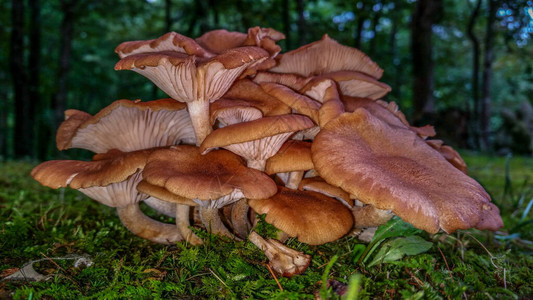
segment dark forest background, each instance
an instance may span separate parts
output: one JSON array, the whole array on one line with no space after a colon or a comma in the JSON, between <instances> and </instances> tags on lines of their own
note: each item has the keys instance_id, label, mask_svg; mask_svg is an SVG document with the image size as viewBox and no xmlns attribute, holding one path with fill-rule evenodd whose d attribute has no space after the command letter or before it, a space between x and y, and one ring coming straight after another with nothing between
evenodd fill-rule
<instances>
[{"instance_id":1,"label":"dark forest background","mask_svg":"<svg viewBox=\"0 0 533 300\"><path fill-rule=\"evenodd\" d=\"M222 28L244 32L252 26L271 27L285 33L287 38L279 43L285 52L318 39L326 33L341 43L358 48L365 52L385 70L382 81L390 85L393 90L384 100L396 102L414 124L421 125L429 123L436 126L439 138L456 147L500 153L512 152L532 155L533 149L533 42L533 0L358 0L354 1L292 0L233 0L229 1L155 0L126 0L108 1L86 0L13 0L0 2L0 159L44 159L79 156L83 153L71 150L61 154L55 147L55 132L66 108L76 108L93 114L118 98L150 100L166 96L145 78L133 72L115 72L112 67L119 60L113 49L123 41L156 38L169 31L175 31L194 38L209 30Z\"/></svg>"}]
</instances>

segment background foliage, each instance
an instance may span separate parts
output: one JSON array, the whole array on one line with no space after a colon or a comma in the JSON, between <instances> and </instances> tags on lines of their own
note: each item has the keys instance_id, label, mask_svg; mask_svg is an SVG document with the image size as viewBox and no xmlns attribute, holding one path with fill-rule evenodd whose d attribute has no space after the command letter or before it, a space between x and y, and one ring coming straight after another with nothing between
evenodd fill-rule
<instances>
[{"instance_id":1,"label":"background foliage","mask_svg":"<svg viewBox=\"0 0 533 300\"><path fill-rule=\"evenodd\" d=\"M532 153L533 110L531 106L533 86L533 47L530 41L533 30L533 2L529 0L448 0L380 0L334 1L312 0L240 0L218 1L167 0L117 0L113 1L75 0L15 0L0 2L0 158L24 157L44 159L68 156L80 156L80 152L57 153L53 138L64 109L77 108L93 114L116 99L138 99L149 100L165 96L146 79L132 72L116 72L112 69L118 58L112 50L123 41L155 38L172 30L194 38L209 30L220 28L244 32L252 26L272 27L287 34L287 40L279 42L285 51L319 39L326 33L343 44L358 47L385 69L383 81L391 85L392 91L385 100L396 101L412 121L436 124L440 138L455 146L527 153ZM413 66L416 56L410 42L414 35L423 31L415 25L429 23L433 61L433 91L428 97L434 98L434 106L429 112L429 118L419 118L412 101L423 91L413 87ZM484 96L485 70L492 71L488 97L489 110L483 117L481 105ZM430 15L423 15L422 23L412 22L421 6L438 8ZM476 48L479 62L477 89L473 88L473 61ZM483 118L488 119L487 146L481 143ZM22 49L13 48L15 36L21 38ZM492 40L487 39L488 24L493 24ZM471 35L477 39L479 47L474 48ZM23 92L16 91L16 86L22 86ZM473 18L478 3L477 17ZM30 94L21 98L22 92Z\"/></svg>"}]
</instances>

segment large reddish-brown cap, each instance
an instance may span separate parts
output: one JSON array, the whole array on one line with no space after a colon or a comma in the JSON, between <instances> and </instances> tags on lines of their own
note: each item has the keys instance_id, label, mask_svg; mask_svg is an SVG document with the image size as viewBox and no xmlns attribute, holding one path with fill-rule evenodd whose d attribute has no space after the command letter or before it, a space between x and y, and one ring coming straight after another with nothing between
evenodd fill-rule
<instances>
[{"instance_id":1,"label":"large reddish-brown cap","mask_svg":"<svg viewBox=\"0 0 533 300\"><path fill-rule=\"evenodd\" d=\"M292 237L297 237L299 241L307 244L316 245L334 241L345 235L353 227L353 217L351 212L348 208L338 201L320 193L309 191L302 191L279 187L279 192L270 198L266 199L249 200L250 207L258 214L266 214L265 220Z\"/></svg>"},{"instance_id":2,"label":"large reddish-brown cap","mask_svg":"<svg viewBox=\"0 0 533 300\"><path fill-rule=\"evenodd\" d=\"M499 214L498 208L490 202L490 197L478 183L451 165L436 151L428 146L426 142L405 126L391 126L362 107L351 113L346 113L328 123L315 138L312 147L312 156L316 171L329 183L338 186L357 197L361 202L373 205L378 209L392 210L395 214L416 227L435 234L440 228L447 232L474 227L489 215L493 217ZM496 230L503 225L500 216L483 222L485 228Z\"/></svg>"},{"instance_id":3,"label":"large reddish-brown cap","mask_svg":"<svg viewBox=\"0 0 533 300\"><path fill-rule=\"evenodd\" d=\"M341 99L347 112L353 112L358 108L362 107L383 120L387 120L388 123L393 126L398 123L396 119L398 119L406 126L423 138L435 136L436 134L433 126L428 125L421 127L415 127L410 125L405 116L399 109L398 105L394 102L387 102L380 100L373 100L368 98L364 98L347 96L342 96Z\"/></svg>"},{"instance_id":4,"label":"large reddish-brown cap","mask_svg":"<svg viewBox=\"0 0 533 300\"><path fill-rule=\"evenodd\" d=\"M282 146L276 154L268 159L266 163L265 172L270 175L277 173L281 173L297 171L304 171L312 169L314 167L311 156L311 143L297 140L287 140Z\"/></svg>"},{"instance_id":5,"label":"large reddish-brown cap","mask_svg":"<svg viewBox=\"0 0 533 300\"><path fill-rule=\"evenodd\" d=\"M64 114L68 117L59 127L56 137L57 146L60 151L71 148L82 148L98 153L104 153L111 149L116 149L126 152L173 145L181 143L195 144L195 136L189 115L185 109L185 105L172 99L162 99L146 102L123 100L117 100L93 116L80 111L69 110Z\"/></svg>"},{"instance_id":6,"label":"large reddish-brown cap","mask_svg":"<svg viewBox=\"0 0 533 300\"><path fill-rule=\"evenodd\" d=\"M275 67L270 69L271 72L284 73L295 73L306 77L319 75L344 70L361 72L378 79L382 76L383 70L365 54L357 49L342 45L325 34L321 40L306 45L278 56L279 58L279 64Z\"/></svg>"},{"instance_id":7,"label":"large reddish-brown cap","mask_svg":"<svg viewBox=\"0 0 533 300\"><path fill-rule=\"evenodd\" d=\"M56 160L48 161L40 164L32 170L31 176L40 183L45 186L56 189L62 187L68 187L82 191L90 197L108 206L119 207L127 205L142 199L135 188L136 184L142 179L139 172L145 165L151 150L144 150L125 153L118 151L112 151L113 153L99 157L98 156L92 161Z\"/></svg>"},{"instance_id":8,"label":"large reddish-brown cap","mask_svg":"<svg viewBox=\"0 0 533 300\"><path fill-rule=\"evenodd\" d=\"M331 79L338 83L340 91L343 95L355 97L369 98L374 100L381 98L391 91L390 86L377 80L373 77L357 71L337 71L339 72L325 73L319 77Z\"/></svg>"},{"instance_id":9,"label":"large reddish-brown cap","mask_svg":"<svg viewBox=\"0 0 533 300\"><path fill-rule=\"evenodd\" d=\"M172 193L189 199L210 200L215 200L238 190L248 199L267 198L276 193L276 186L272 179L262 172L248 168L240 157L226 150L214 150L202 156L197 147L182 145L155 151L149 158L143 172L144 179L150 184L164 188Z\"/></svg>"},{"instance_id":10,"label":"large reddish-brown cap","mask_svg":"<svg viewBox=\"0 0 533 300\"><path fill-rule=\"evenodd\" d=\"M210 57L214 55L205 49L192 39L175 32L170 32L156 39L149 40L131 41L121 43L120 45L116 47L115 51L119 56L121 58L141 53L149 53L167 51L177 52L201 57Z\"/></svg>"},{"instance_id":11,"label":"large reddish-brown cap","mask_svg":"<svg viewBox=\"0 0 533 300\"><path fill-rule=\"evenodd\" d=\"M245 158L250 165L250 161L262 161L260 169L264 169L264 161L278 152L280 148L287 139L296 132L302 130L310 128L314 126L313 122L308 117L292 114L290 115L285 115L266 117L251 121L229 125L214 131L204 140L200 147L200 152L205 153L214 148L223 147Z\"/></svg>"}]
</instances>

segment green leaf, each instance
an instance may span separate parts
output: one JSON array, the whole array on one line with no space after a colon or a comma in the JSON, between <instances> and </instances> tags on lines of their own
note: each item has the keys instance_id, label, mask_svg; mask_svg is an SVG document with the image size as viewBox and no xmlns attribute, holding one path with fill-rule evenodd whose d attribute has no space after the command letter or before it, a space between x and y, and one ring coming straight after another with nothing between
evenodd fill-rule
<instances>
[{"instance_id":1,"label":"green leaf","mask_svg":"<svg viewBox=\"0 0 533 300\"><path fill-rule=\"evenodd\" d=\"M367 267L371 267L377 264L390 262L398 260L402 258L406 255L416 255L427 251L432 247L432 243L425 240L418 236L410 236L406 237L402 237L393 239L388 241L383 244L378 252L374 257Z\"/></svg>"},{"instance_id":2,"label":"green leaf","mask_svg":"<svg viewBox=\"0 0 533 300\"><path fill-rule=\"evenodd\" d=\"M382 240L389 238L403 236L403 237L415 235L423 231L414 227L410 224L397 217L390 220L385 224L379 227L376 232L370 243L371 244L376 242Z\"/></svg>"}]
</instances>

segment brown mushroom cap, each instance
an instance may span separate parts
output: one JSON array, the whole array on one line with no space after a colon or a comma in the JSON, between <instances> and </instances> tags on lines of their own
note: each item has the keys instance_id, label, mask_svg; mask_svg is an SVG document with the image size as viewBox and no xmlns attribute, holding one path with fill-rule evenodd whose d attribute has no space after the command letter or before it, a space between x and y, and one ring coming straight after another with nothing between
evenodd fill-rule
<instances>
[{"instance_id":1,"label":"brown mushroom cap","mask_svg":"<svg viewBox=\"0 0 533 300\"><path fill-rule=\"evenodd\" d=\"M261 71L254 76L253 81L259 84L267 82L271 83L275 83L279 84L284 85L294 90L299 90L303 88L313 77L303 77L296 74L286 73L275 73L271 72Z\"/></svg>"},{"instance_id":2,"label":"brown mushroom cap","mask_svg":"<svg viewBox=\"0 0 533 300\"><path fill-rule=\"evenodd\" d=\"M435 234L440 228L447 232L474 227L483 220L486 215L494 216L499 214L498 208L490 202L490 197L477 182L452 166L436 151L407 127L393 126L369 113L366 109L360 108L352 113L346 113L328 123L316 137L312 146L312 156L315 168L328 183L335 185L354 195L362 202L373 205L378 209L392 210L395 214L416 227ZM503 225L500 217L484 222L485 227L495 230Z\"/></svg>"},{"instance_id":3,"label":"brown mushroom cap","mask_svg":"<svg viewBox=\"0 0 533 300\"><path fill-rule=\"evenodd\" d=\"M156 147L167 146L183 143L195 143L195 137L190 118L183 104L171 99L161 99L152 101L144 102L125 100L117 100L93 116L80 111L70 110L65 112L67 119L59 127L56 138L58 148L62 150L73 148L82 148L98 153L104 153L112 149L116 149L127 152Z\"/></svg>"},{"instance_id":4,"label":"brown mushroom cap","mask_svg":"<svg viewBox=\"0 0 533 300\"><path fill-rule=\"evenodd\" d=\"M221 53L226 50L233 48L239 47L243 45L247 38L247 34L239 32L232 31L228 31L224 29L219 29L206 32L201 36L195 39L196 42L204 48L214 53Z\"/></svg>"},{"instance_id":5,"label":"brown mushroom cap","mask_svg":"<svg viewBox=\"0 0 533 300\"><path fill-rule=\"evenodd\" d=\"M317 124L319 124L319 110L321 106L321 103L312 99L293 90L283 85L275 83L265 82L260 84L261 88L266 92L280 101L284 103L294 109L298 113L307 116Z\"/></svg>"},{"instance_id":6,"label":"brown mushroom cap","mask_svg":"<svg viewBox=\"0 0 533 300\"><path fill-rule=\"evenodd\" d=\"M266 214L265 220L279 229L285 232L292 237L297 237L299 241L313 245L318 245L337 240L347 233L353 227L353 217L351 211L345 206L336 200L320 193L309 191L299 191L280 187L280 191L269 199L263 199L249 200L250 207L258 214Z\"/></svg>"},{"instance_id":7,"label":"brown mushroom cap","mask_svg":"<svg viewBox=\"0 0 533 300\"><path fill-rule=\"evenodd\" d=\"M314 168L311 156L311 143L295 140L287 140L282 146L276 154L268 159L266 163L265 172L270 175L277 173L280 173L296 171L304 171Z\"/></svg>"},{"instance_id":8,"label":"brown mushroom cap","mask_svg":"<svg viewBox=\"0 0 533 300\"><path fill-rule=\"evenodd\" d=\"M189 199L210 200L216 200L237 190L241 192L246 198L251 199L269 197L276 192L276 185L266 174L246 167L242 159L236 155L226 150L214 150L202 156L197 147L182 145L155 151L149 158L143 172L144 179L150 184L164 188L172 193Z\"/></svg>"},{"instance_id":9,"label":"brown mushroom cap","mask_svg":"<svg viewBox=\"0 0 533 300\"><path fill-rule=\"evenodd\" d=\"M426 140L427 144L436 150L448 161L458 169L467 175L467 166L460 154L451 147L443 144L445 143L441 140Z\"/></svg>"},{"instance_id":10,"label":"brown mushroom cap","mask_svg":"<svg viewBox=\"0 0 533 300\"><path fill-rule=\"evenodd\" d=\"M344 70L362 72L378 79L382 76L383 70L367 56L362 52L354 48L342 45L332 39L326 34L318 41L306 45L278 56L279 57L279 64L275 67L270 69L271 72L284 73L293 73L301 75L305 77L319 75Z\"/></svg>"}]
</instances>

